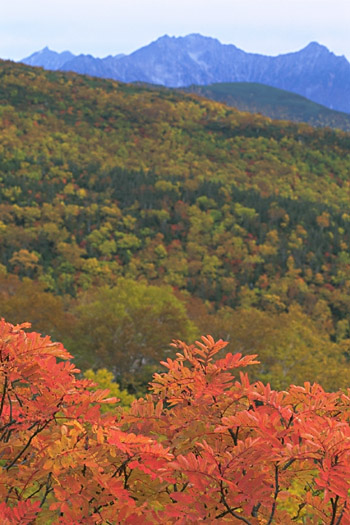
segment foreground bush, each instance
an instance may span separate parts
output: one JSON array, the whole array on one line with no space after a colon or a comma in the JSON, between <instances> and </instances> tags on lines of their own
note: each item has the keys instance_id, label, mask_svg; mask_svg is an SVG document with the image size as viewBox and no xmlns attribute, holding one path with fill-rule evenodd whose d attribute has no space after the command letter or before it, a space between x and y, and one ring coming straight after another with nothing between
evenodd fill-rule
<instances>
[{"instance_id":1,"label":"foreground bush","mask_svg":"<svg viewBox=\"0 0 350 525\"><path fill-rule=\"evenodd\" d=\"M48 337L43 338L37 333L26 334L22 329L27 325L13 326L2 321L0 325L0 396L0 455L2 470L0 481L0 520L1 524L58 523L82 523L86 524L126 522L141 523L139 518L148 509L152 520L152 508L138 502L133 497L141 478L145 484L145 476L137 464L148 465L149 473L146 478L157 477L159 469L166 467L172 456L153 439L121 431L114 416L108 414L101 415L101 404L115 401L106 399L107 390L91 391L92 381L87 379L79 380L76 375L79 371L67 361L71 357L61 345L52 343ZM127 484L127 466L133 458L134 480Z\"/></svg>"},{"instance_id":2,"label":"foreground bush","mask_svg":"<svg viewBox=\"0 0 350 525\"><path fill-rule=\"evenodd\" d=\"M222 341L215 342L210 336L190 347L181 342L173 343L178 353L166 362L167 373L155 374L148 397L133 402L131 409L101 412L101 404L116 402L107 398L108 391L93 391L91 380L77 378L77 371L63 347L35 333L24 333L26 325L14 326L2 321L0 327L0 455L2 471L0 481L0 520L2 524L136 524L151 523L170 524L205 523L286 524L295 523L345 525L350 523L350 401L350 390L328 394L318 385L291 386L288 391L276 392L261 383L250 384L247 376L238 369L255 363L255 357L229 353L222 359L214 360L217 353L227 345Z\"/></svg>"}]
</instances>

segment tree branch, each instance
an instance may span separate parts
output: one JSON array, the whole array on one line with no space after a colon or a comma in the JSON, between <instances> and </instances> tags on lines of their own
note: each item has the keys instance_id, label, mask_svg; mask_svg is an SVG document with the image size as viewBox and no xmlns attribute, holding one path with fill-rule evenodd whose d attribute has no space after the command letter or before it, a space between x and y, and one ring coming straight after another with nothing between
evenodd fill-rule
<instances>
[{"instance_id":1,"label":"tree branch","mask_svg":"<svg viewBox=\"0 0 350 525\"><path fill-rule=\"evenodd\" d=\"M47 421L43 426L38 428L32 435L29 439L24 447L17 455L9 465L5 467L6 468L4 469L8 471L11 467L15 465L15 464L18 460L24 453L30 445L35 436L39 434L49 423L49 421Z\"/></svg>"},{"instance_id":2,"label":"tree branch","mask_svg":"<svg viewBox=\"0 0 350 525\"><path fill-rule=\"evenodd\" d=\"M238 439L239 427L237 427L235 434L231 428L228 429L228 430L233 440L235 446L237 446L238 442Z\"/></svg>"},{"instance_id":3,"label":"tree branch","mask_svg":"<svg viewBox=\"0 0 350 525\"><path fill-rule=\"evenodd\" d=\"M276 508L277 496L278 498L279 490L279 485L278 470L278 466L279 465L275 464L275 485L274 500L272 506L272 508L269 520L267 523L267 525L271 525L272 523Z\"/></svg>"},{"instance_id":4,"label":"tree branch","mask_svg":"<svg viewBox=\"0 0 350 525\"><path fill-rule=\"evenodd\" d=\"M336 523L336 525L340 525L344 512L347 506L345 501L343 508L340 514Z\"/></svg>"},{"instance_id":5,"label":"tree branch","mask_svg":"<svg viewBox=\"0 0 350 525\"><path fill-rule=\"evenodd\" d=\"M227 510L228 511L215 517L217 519L224 516L225 515L230 514L237 519L243 522L247 525L252 525L250 521L242 516L238 514L232 509L230 507L227 502L225 497L223 483L221 479L220 484L220 490L222 498L222 501Z\"/></svg>"},{"instance_id":6,"label":"tree branch","mask_svg":"<svg viewBox=\"0 0 350 525\"><path fill-rule=\"evenodd\" d=\"M52 490L51 479L52 474L50 471L47 477L46 486L45 492L42 499L40 503L40 507L42 507L44 504L48 495L53 489Z\"/></svg>"},{"instance_id":7,"label":"tree branch","mask_svg":"<svg viewBox=\"0 0 350 525\"><path fill-rule=\"evenodd\" d=\"M330 525L335 525L335 522L337 509L339 498L339 497L337 494L335 498L330 498L331 503L332 507L332 516L331 520Z\"/></svg>"},{"instance_id":8,"label":"tree branch","mask_svg":"<svg viewBox=\"0 0 350 525\"><path fill-rule=\"evenodd\" d=\"M7 375L5 375L5 379L4 383L3 390L0 407L0 417L1 417L3 410L5 398L7 390L7 386L8 382Z\"/></svg>"}]
</instances>

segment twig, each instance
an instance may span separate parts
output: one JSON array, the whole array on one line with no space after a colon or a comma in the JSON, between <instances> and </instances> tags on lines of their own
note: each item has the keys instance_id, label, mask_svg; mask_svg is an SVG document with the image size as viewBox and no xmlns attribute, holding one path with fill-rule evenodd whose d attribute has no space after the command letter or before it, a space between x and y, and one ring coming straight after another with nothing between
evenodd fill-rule
<instances>
[{"instance_id":1,"label":"twig","mask_svg":"<svg viewBox=\"0 0 350 525\"><path fill-rule=\"evenodd\" d=\"M279 493L279 487L278 470L278 466L276 463L275 468L275 487L274 500L272 506L272 508L269 520L267 523L267 525L271 525L275 513L276 507L277 498Z\"/></svg>"},{"instance_id":2,"label":"twig","mask_svg":"<svg viewBox=\"0 0 350 525\"><path fill-rule=\"evenodd\" d=\"M6 374L3 388L2 399L1 397L0 412L0 417L1 417L3 410L5 398L6 393L7 389L8 380Z\"/></svg>"},{"instance_id":3,"label":"twig","mask_svg":"<svg viewBox=\"0 0 350 525\"><path fill-rule=\"evenodd\" d=\"M222 515L216 516L216 520L217 519L224 516L223 515L230 514L237 519L243 522L247 525L252 525L250 521L242 516L233 511L235 510L231 509L226 500L224 492L223 483L221 479L220 484L220 490L222 498L222 501L227 510L227 512L226 512Z\"/></svg>"},{"instance_id":4,"label":"twig","mask_svg":"<svg viewBox=\"0 0 350 525\"><path fill-rule=\"evenodd\" d=\"M8 471L14 465L27 449L30 445L35 436L39 434L49 423L51 421L47 421L43 426L38 428L29 439L24 447L17 455L9 465L5 467L5 471L6 469Z\"/></svg>"}]
</instances>

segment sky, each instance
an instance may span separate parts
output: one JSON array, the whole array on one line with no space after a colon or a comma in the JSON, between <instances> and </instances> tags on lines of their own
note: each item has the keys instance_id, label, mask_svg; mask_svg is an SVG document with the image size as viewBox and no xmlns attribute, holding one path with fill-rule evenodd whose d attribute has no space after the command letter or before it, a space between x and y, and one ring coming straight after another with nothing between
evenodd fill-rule
<instances>
[{"instance_id":1,"label":"sky","mask_svg":"<svg viewBox=\"0 0 350 525\"><path fill-rule=\"evenodd\" d=\"M245 51L271 55L276 55L301 49L313 40L322 44L337 55L345 55L350 62L350 0L30 0L2 0L0 15L0 57L4 59L19 60L47 46L51 49L60 52L68 49L75 54L84 53L99 57L121 53L128 54L166 34L170 36L182 36L192 33L218 38L222 43L235 45Z\"/></svg>"}]
</instances>

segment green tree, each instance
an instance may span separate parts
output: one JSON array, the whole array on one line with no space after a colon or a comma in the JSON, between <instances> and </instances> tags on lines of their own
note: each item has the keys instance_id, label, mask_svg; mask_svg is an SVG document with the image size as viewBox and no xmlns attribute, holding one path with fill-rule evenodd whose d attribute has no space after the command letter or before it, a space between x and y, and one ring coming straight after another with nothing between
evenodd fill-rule
<instances>
[{"instance_id":1,"label":"green tree","mask_svg":"<svg viewBox=\"0 0 350 525\"><path fill-rule=\"evenodd\" d=\"M146 377L143 382L149 379L153 365L166 356L169 342L179 334L192 341L198 333L194 324L189 321L184 304L175 297L170 287L164 286L151 286L145 283L121 278L113 288L103 287L89 290L79 296L74 310L77 320L70 347L78 357L80 365L85 368L90 367L94 369L105 367L112 371L116 378L121 381L123 386L129 382L134 383L137 377L141 378L146 371Z\"/></svg>"},{"instance_id":2,"label":"green tree","mask_svg":"<svg viewBox=\"0 0 350 525\"><path fill-rule=\"evenodd\" d=\"M117 398L117 404L124 407L129 407L136 398L136 397L130 394L125 390L121 390L119 384L114 381L113 373L104 368L103 369L99 369L95 372L91 369L84 372L84 377L94 382L96 386L91 389L95 391L98 390L104 390L109 389L109 397ZM107 412L116 411L114 405L109 404L101 407L102 412Z\"/></svg>"}]
</instances>

